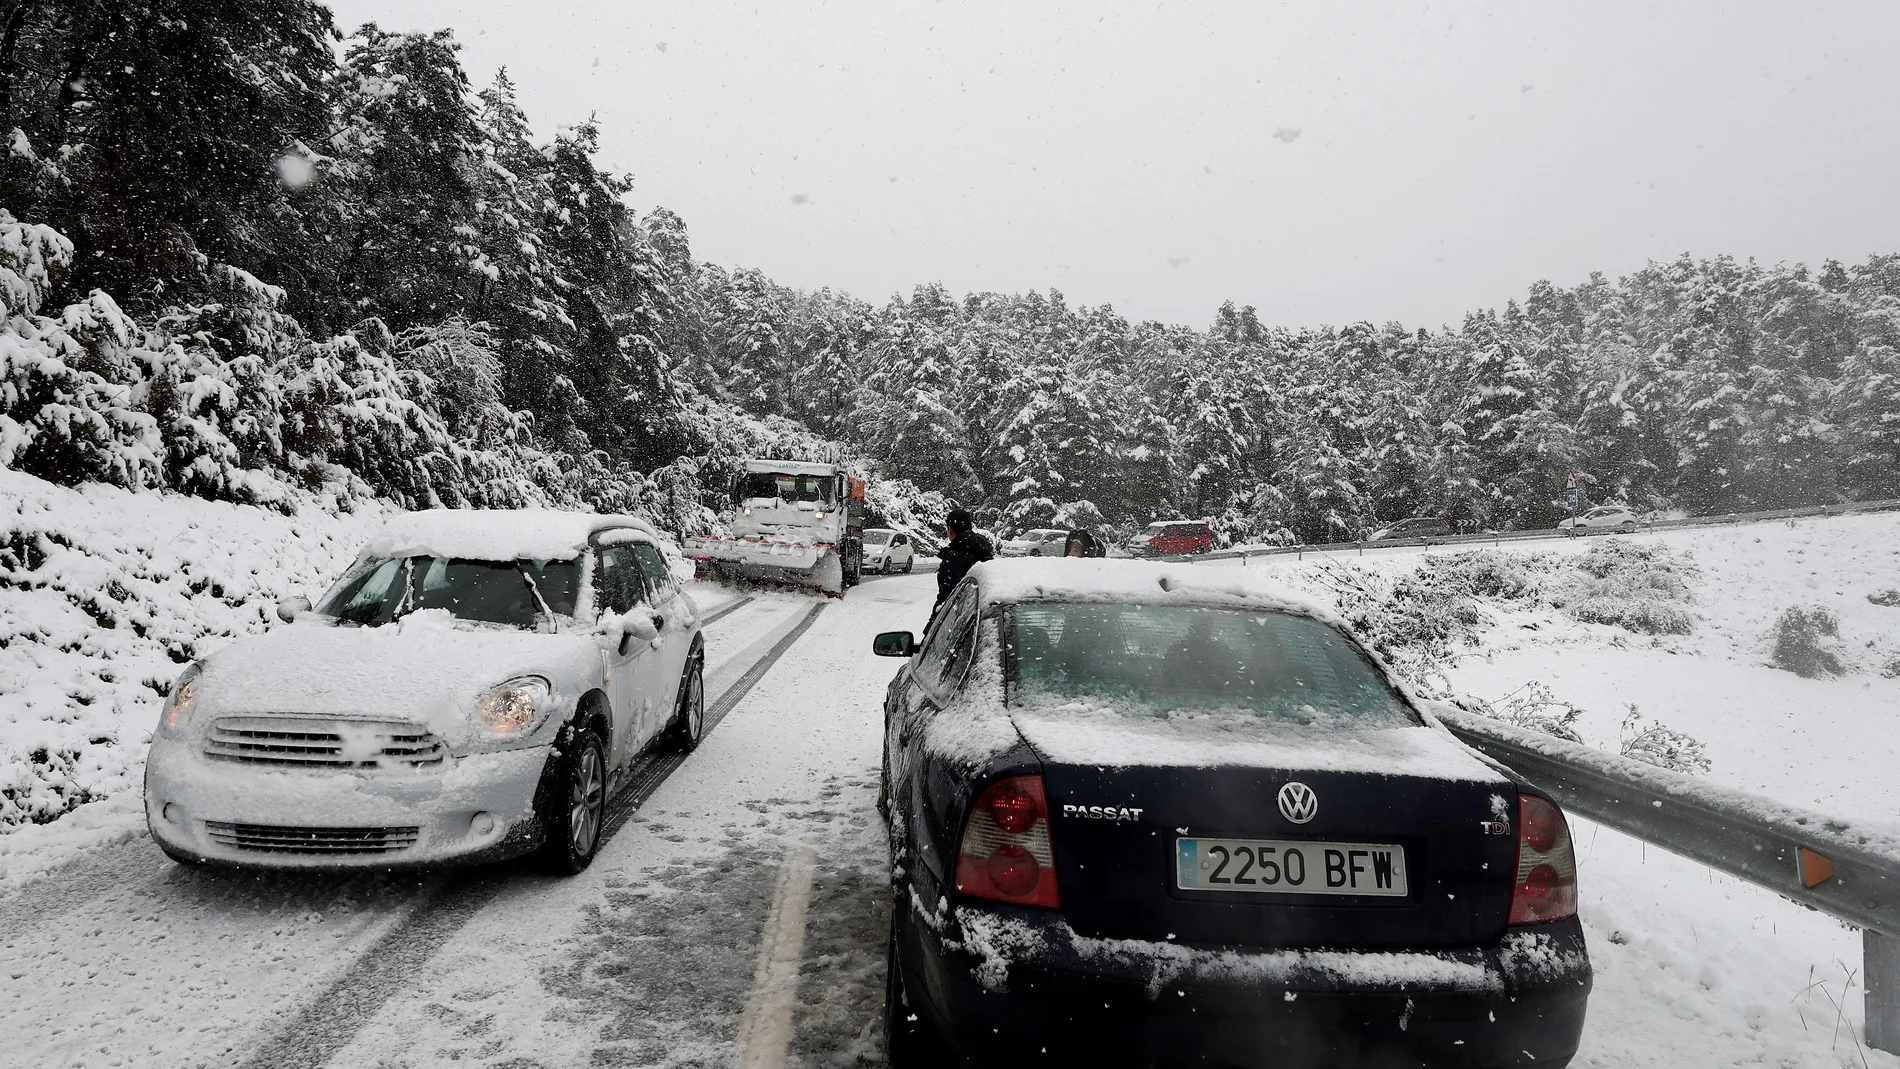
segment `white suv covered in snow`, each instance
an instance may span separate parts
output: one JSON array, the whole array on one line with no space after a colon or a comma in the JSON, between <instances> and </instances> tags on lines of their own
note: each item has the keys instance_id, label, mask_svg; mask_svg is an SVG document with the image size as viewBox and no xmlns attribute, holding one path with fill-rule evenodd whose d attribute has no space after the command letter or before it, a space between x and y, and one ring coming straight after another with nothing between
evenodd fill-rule
<instances>
[{"instance_id":1,"label":"white suv covered in snow","mask_svg":"<svg viewBox=\"0 0 1900 1069\"><path fill-rule=\"evenodd\" d=\"M645 749L657 742L691 750L703 729L703 651L698 610L677 584L656 532L637 518L552 512L435 510L404 515L377 536L314 610L300 598L279 607L289 625L233 644L189 666L171 690L149 750L145 785L148 825L159 845L177 861L271 867L381 867L494 860L539 851L550 868L570 874L585 868L598 848L607 801Z\"/></svg>"}]
</instances>

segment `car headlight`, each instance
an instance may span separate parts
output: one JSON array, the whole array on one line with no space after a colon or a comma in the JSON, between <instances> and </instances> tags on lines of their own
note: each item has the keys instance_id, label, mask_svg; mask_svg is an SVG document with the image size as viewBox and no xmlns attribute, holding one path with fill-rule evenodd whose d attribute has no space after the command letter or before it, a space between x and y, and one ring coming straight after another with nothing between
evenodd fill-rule
<instances>
[{"instance_id":1,"label":"car headlight","mask_svg":"<svg viewBox=\"0 0 1900 1069\"><path fill-rule=\"evenodd\" d=\"M520 736L532 728L551 697L551 687L547 680L537 677L522 677L505 682L484 693L475 705L474 719L478 727L491 738L504 739Z\"/></svg>"},{"instance_id":2,"label":"car headlight","mask_svg":"<svg viewBox=\"0 0 1900 1069\"><path fill-rule=\"evenodd\" d=\"M184 670L169 692L161 712L160 723L163 730L175 732L183 730L189 722L199 693L201 666L196 662Z\"/></svg>"}]
</instances>

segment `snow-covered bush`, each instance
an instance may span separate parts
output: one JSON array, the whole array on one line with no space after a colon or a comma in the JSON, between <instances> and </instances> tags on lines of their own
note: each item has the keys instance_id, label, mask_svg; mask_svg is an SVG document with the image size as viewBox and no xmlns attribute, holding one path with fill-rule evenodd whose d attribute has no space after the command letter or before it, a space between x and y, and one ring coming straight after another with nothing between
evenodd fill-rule
<instances>
[{"instance_id":1,"label":"snow-covered bush","mask_svg":"<svg viewBox=\"0 0 1900 1069\"><path fill-rule=\"evenodd\" d=\"M1584 716L1584 710L1573 704L1557 699L1548 686L1540 681L1531 681L1497 701L1490 702L1467 695L1459 698L1456 703L1462 708L1509 723L1522 729L1542 733L1580 744L1585 742L1575 724Z\"/></svg>"},{"instance_id":2,"label":"snow-covered bush","mask_svg":"<svg viewBox=\"0 0 1900 1069\"><path fill-rule=\"evenodd\" d=\"M1575 575L1552 599L1572 616L1586 622L1603 623L1646 634L1689 634L1694 628L1695 616L1686 606L1693 601L1692 587L1700 574L1689 554L1658 544L1612 538L1596 544L1574 561Z\"/></svg>"},{"instance_id":3,"label":"snow-covered bush","mask_svg":"<svg viewBox=\"0 0 1900 1069\"><path fill-rule=\"evenodd\" d=\"M1070 530L1082 529L1094 532L1101 532L1108 525L1100 509L1090 500L1080 500L1063 504L1056 509L1053 519L1053 526Z\"/></svg>"},{"instance_id":4,"label":"snow-covered bush","mask_svg":"<svg viewBox=\"0 0 1900 1069\"><path fill-rule=\"evenodd\" d=\"M74 246L51 227L21 222L0 208L0 464L65 482L93 480L134 488L158 481L159 442L154 421L139 408L132 387L139 377L135 356L143 334L107 295L98 292L50 317L39 313L55 277L72 265Z\"/></svg>"},{"instance_id":5,"label":"snow-covered bush","mask_svg":"<svg viewBox=\"0 0 1900 1069\"><path fill-rule=\"evenodd\" d=\"M1885 590L1875 592L1867 595L1867 600L1874 605L1886 607L1900 607L1900 589L1889 588Z\"/></svg>"},{"instance_id":6,"label":"snow-covered bush","mask_svg":"<svg viewBox=\"0 0 1900 1069\"><path fill-rule=\"evenodd\" d=\"M1847 667L1841 651L1838 616L1825 606L1790 606L1777 619L1771 634L1771 664L1809 679L1839 676Z\"/></svg>"},{"instance_id":7,"label":"snow-covered bush","mask_svg":"<svg viewBox=\"0 0 1900 1069\"><path fill-rule=\"evenodd\" d=\"M1702 743L1693 737L1654 721L1646 723L1632 703L1620 727L1620 752L1621 756L1685 774L1707 773L1713 767Z\"/></svg>"}]
</instances>

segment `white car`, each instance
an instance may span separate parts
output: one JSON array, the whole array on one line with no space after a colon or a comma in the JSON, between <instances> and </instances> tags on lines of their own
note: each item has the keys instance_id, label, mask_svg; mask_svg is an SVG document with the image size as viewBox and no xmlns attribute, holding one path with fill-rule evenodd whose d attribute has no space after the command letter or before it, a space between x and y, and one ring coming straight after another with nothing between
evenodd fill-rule
<instances>
[{"instance_id":1,"label":"white car","mask_svg":"<svg viewBox=\"0 0 1900 1069\"><path fill-rule=\"evenodd\" d=\"M540 511L432 510L402 516L377 536L313 610L301 597L279 604L286 626L235 643L187 667L171 690L150 746L144 783L148 826L164 852L181 862L280 868L396 867L496 860L539 851L546 867L566 875L584 870L598 849L606 803L645 749L658 743L690 751L703 732L703 649L698 610L667 563L663 538L639 518Z\"/></svg>"},{"instance_id":2,"label":"white car","mask_svg":"<svg viewBox=\"0 0 1900 1069\"><path fill-rule=\"evenodd\" d=\"M915 549L911 536L906 533L876 528L863 531L863 568L867 571L876 571L886 575L898 570L908 575L914 567Z\"/></svg>"},{"instance_id":3,"label":"white car","mask_svg":"<svg viewBox=\"0 0 1900 1069\"><path fill-rule=\"evenodd\" d=\"M1012 539L1004 541L998 548L998 555L1006 557L1043 556L1063 556L1068 530L1048 529L1035 529L1023 533Z\"/></svg>"},{"instance_id":4,"label":"white car","mask_svg":"<svg viewBox=\"0 0 1900 1069\"><path fill-rule=\"evenodd\" d=\"M1637 516L1629 507L1618 505L1606 505L1592 508L1581 515L1560 521L1557 526L1558 529L1580 529L1634 527L1640 522Z\"/></svg>"}]
</instances>

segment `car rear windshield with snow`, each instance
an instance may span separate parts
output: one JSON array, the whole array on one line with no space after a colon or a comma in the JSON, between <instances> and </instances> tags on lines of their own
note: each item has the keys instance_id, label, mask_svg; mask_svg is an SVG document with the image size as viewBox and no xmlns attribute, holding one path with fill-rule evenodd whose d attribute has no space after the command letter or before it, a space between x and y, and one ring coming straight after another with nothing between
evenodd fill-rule
<instances>
[{"instance_id":1,"label":"car rear windshield with snow","mask_svg":"<svg viewBox=\"0 0 1900 1069\"><path fill-rule=\"evenodd\" d=\"M347 623L375 627L419 609L444 609L458 619L533 630L550 616L573 616L580 584L579 561L497 561L417 556L369 561L358 567L325 602L320 611Z\"/></svg>"},{"instance_id":2,"label":"car rear windshield with snow","mask_svg":"<svg viewBox=\"0 0 1900 1069\"><path fill-rule=\"evenodd\" d=\"M1215 714L1292 724L1345 723L1369 727L1412 727L1420 722L1365 655L1340 630L1314 619L1285 612L1164 605L1024 603L1011 612L1020 698L1038 706L1070 699L1144 716Z\"/></svg>"}]
</instances>

